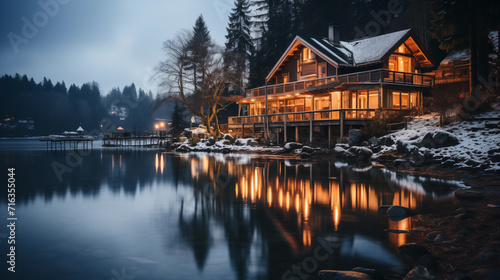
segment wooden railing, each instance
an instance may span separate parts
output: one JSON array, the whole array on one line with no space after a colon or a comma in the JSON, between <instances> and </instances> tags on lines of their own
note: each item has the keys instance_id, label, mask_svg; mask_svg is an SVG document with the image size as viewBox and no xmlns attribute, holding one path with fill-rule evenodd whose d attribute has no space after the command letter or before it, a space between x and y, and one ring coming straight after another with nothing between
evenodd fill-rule
<instances>
[{"instance_id":1,"label":"wooden railing","mask_svg":"<svg viewBox=\"0 0 500 280\"><path fill-rule=\"evenodd\" d=\"M327 110L311 111L287 113L283 113L267 114L270 123L275 122L295 122L306 121L337 120L342 118L347 119L369 119L374 118L376 109L336 109L332 110ZM265 115L256 115L252 116L228 117L228 125L239 125L246 124L263 123L265 120ZM407 109L382 109L386 111L411 112L413 110Z\"/></svg>"},{"instance_id":2,"label":"wooden railing","mask_svg":"<svg viewBox=\"0 0 500 280\"><path fill-rule=\"evenodd\" d=\"M404 84L424 86L430 87L434 86L434 75L414 73L394 71L383 69L376 69L378 70L373 70L355 73L308 80L298 81L284 84L272 85L267 85L267 94L291 93L304 90L310 87L318 86L336 82L343 83L378 83L382 82L387 83ZM266 86L252 89L246 92L246 97L259 96L264 96L266 93Z\"/></svg>"}]
</instances>

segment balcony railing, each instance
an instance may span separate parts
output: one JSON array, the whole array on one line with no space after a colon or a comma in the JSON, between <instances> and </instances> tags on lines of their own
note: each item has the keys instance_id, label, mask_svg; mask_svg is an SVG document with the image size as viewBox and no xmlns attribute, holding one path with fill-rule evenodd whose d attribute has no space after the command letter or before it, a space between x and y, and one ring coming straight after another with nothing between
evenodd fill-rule
<instances>
[{"instance_id":1,"label":"balcony railing","mask_svg":"<svg viewBox=\"0 0 500 280\"><path fill-rule=\"evenodd\" d=\"M268 114L269 122L288 122L313 121L329 120L350 119L369 119L374 117L376 109L336 109L332 110L327 110L311 111L287 113L282 113ZM239 125L246 124L263 123L265 120L265 115L255 115L251 116L229 117L228 122L229 125ZM407 109L384 109L384 111L390 111L407 112L409 113L413 110Z\"/></svg>"},{"instance_id":2,"label":"balcony railing","mask_svg":"<svg viewBox=\"0 0 500 280\"><path fill-rule=\"evenodd\" d=\"M430 87L434 86L434 76L425 74L394 71L383 69L374 70L336 76L307 80L293 82L284 84L272 85L267 85L267 95L273 94L292 93L306 90L311 87L319 86L337 82L345 84L354 83L378 83L382 82L387 83L401 84L423 86ZM259 96L265 96L266 92L266 86L262 87L256 88L246 91L246 97Z\"/></svg>"}]
</instances>

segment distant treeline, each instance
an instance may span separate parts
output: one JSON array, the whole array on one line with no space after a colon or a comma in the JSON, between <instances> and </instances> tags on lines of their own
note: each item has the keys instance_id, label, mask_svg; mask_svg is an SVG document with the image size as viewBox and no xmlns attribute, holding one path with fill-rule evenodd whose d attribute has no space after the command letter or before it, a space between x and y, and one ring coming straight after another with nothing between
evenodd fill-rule
<instances>
[{"instance_id":1,"label":"distant treeline","mask_svg":"<svg viewBox=\"0 0 500 280\"><path fill-rule=\"evenodd\" d=\"M36 83L33 78L29 78L25 75L17 74L13 76L5 75L0 78L0 111L1 117L0 136L46 135L60 133L67 131L73 131L81 125L87 131L100 132L106 132L121 126L126 130L139 132L146 130L152 130L153 124L153 116L150 109L153 98L151 92L147 93L141 89L137 90L134 84L124 87L123 91L116 87L106 96L102 96L97 82L84 83L81 87L71 84L68 89L64 82L58 82L54 85L50 79L44 78L42 82Z\"/></svg>"}]
</instances>

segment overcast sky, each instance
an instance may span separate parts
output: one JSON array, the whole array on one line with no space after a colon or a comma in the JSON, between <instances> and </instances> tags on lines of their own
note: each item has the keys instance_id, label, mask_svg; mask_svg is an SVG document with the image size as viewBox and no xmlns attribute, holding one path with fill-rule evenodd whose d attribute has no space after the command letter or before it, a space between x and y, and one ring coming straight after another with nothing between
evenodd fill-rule
<instances>
[{"instance_id":1,"label":"overcast sky","mask_svg":"<svg viewBox=\"0 0 500 280\"><path fill-rule=\"evenodd\" d=\"M224 45L228 16L233 5L233 0L67 0L6 0L1 2L0 17L1 22L0 29L0 74L25 74L39 82L45 76L55 82L64 80L68 88L73 82L79 86L86 82L95 81L99 83L102 94L107 94L111 88L124 86L133 82L139 87L156 92L156 84L149 79L153 68L163 58L162 43L183 29L191 29L199 15L203 15L212 36L218 44Z\"/></svg>"}]
</instances>

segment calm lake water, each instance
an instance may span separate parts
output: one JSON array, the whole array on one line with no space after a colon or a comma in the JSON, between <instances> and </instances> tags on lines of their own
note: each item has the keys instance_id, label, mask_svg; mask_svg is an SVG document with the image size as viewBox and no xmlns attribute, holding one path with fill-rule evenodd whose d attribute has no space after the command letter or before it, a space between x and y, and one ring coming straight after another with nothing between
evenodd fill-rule
<instances>
[{"instance_id":1,"label":"calm lake water","mask_svg":"<svg viewBox=\"0 0 500 280\"><path fill-rule=\"evenodd\" d=\"M47 152L44 144L37 141L0 140L0 153L2 176L7 182L7 167L16 167L16 273L7 272L7 193L5 187L0 196L0 251L2 266L1 279L137 279L287 279L296 279L292 273L315 274L322 269L351 269L357 266L376 268L386 272L408 269L395 252L398 245L423 238L418 234L396 234L384 232L386 228L408 230L416 227L411 218L396 222L389 221L377 208L381 205L399 205L409 207L422 214L451 210L454 204L452 194L457 185L427 178L399 175L379 168L357 168L327 161L312 163L279 159L267 159L246 155L201 154L182 155L171 154L156 150L94 149L91 153L79 155L73 152Z\"/></svg>"}]
</instances>

